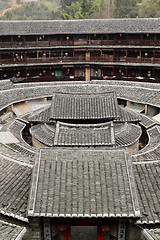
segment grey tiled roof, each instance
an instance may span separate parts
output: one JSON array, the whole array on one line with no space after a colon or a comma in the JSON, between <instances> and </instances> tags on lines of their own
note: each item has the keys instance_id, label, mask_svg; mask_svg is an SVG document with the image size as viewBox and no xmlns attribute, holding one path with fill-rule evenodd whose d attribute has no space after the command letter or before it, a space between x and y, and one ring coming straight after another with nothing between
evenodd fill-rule
<instances>
[{"instance_id":1,"label":"grey tiled roof","mask_svg":"<svg viewBox=\"0 0 160 240\"><path fill-rule=\"evenodd\" d=\"M8 223L0 220L0 239L3 240L21 240L23 237L26 231L26 229L27 228L23 227L13 224Z\"/></svg>"},{"instance_id":2,"label":"grey tiled roof","mask_svg":"<svg viewBox=\"0 0 160 240\"><path fill-rule=\"evenodd\" d=\"M115 140L116 146L129 146L135 143L140 137L142 133L142 131L140 127L136 125L132 124L127 124L125 129L121 131L116 133L115 136Z\"/></svg>"},{"instance_id":3,"label":"grey tiled roof","mask_svg":"<svg viewBox=\"0 0 160 240\"><path fill-rule=\"evenodd\" d=\"M155 162L151 163L148 163L134 164L134 171L138 194L140 206L142 216L140 220L137 221L137 223L142 224L147 224L160 223L160 162Z\"/></svg>"},{"instance_id":4,"label":"grey tiled roof","mask_svg":"<svg viewBox=\"0 0 160 240\"><path fill-rule=\"evenodd\" d=\"M50 147L54 146L54 142L55 136L56 126L55 124L51 125L43 124L37 124L39 125L35 125L30 128L30 132L33 137L42 143Z\"/></svg>"},{"instance_id":5,"label":"grey tiled roof","mask_svg":"<svg viewBox=\"0 0 160 240\"><path fill-rule=\"evenodd\" d=\"M151 118L150 117L143 114L140 114L141 121L140 124L141 125L147 129L151 127L152 127L158 123Z\"/></svg>"},{"instance_id":6,"label":"grey tiled roof","mask_svg":"<svg viewBox=\"0 0 160 240\"><path fill-rule=\"evenodd\" d=\"M139 122L141 121L141 117L140 114L134 112L130 110L123 107L120 107L119 105L120 116L119 120L116 121L123 122Z\"/></svg>"},{"instance_id":7,"label":"grey tiled roof","mask_svg":"<svg viewBox=\"0 0 160 240\"><path fill-rule=\"evenodd\" d=\"M136 154L134 156L136 157L145 153L147 153L152 150L154 149L158 149L157 148L160 144L160 126L158 125L155 126L147 130L147 132L149 139L148 144L140 151Z\"/></svg>"},{"instance_id":8,"label":"grey tiled roof","mask_svg":"<svg viewBox=\"0 0 160 240\"><path fill-rule=\"evenodd\" d=\"M132 169L132 164L129 158L129 154L124 151L90 150L62 150L61 147L53 150L49 149L39 149L39 153L36 160L34 169L31 189L28 210L28 216L59 217L130 217L139 217L140 215L138 202L134 180Z\"/></svg>"},{"instance_id":9,"label":"grey tiled roof","mask_svg":"<svg viewBox=\"0 0 160 240\"><path fill-rule=\"evenodd\" d=\"M42 124L36 125L31 127L30 131L32 136L38 140L42 143L48 146L113 146L115 143L114 132L114 128L113 123L95 124L91 125L87 124L66 124L68 123L57 122L57 124L55 125L50 125Z\"/></svg>"},{"instance_id":10,"label":"grey tiled roof","mask_svg":"<svg viewBox=\"0 0 160 240\"><path fill-rule=\"evenodd\" d=\"M22 155L20 151L17 151L13 148L12 148L8 145L1 143L0 144L0 155L5 156L8 158L10 158L14 160L19 162L20 163L30 165L34 164L33 163L33 158L32 158L27 155L28 154Z\"/></svg>"},{"instance_id":11,"label":"grey tiled roof","mask_svg":"<svg viewBox=\"0 0 160 240\"><path fill-rule=\"evenodd\" d=\"M100 84L105 85L103 84L109 85L113 85L117 86L120 85L128 87L138 87L142 88L155 89L159 89L160 85L159 83L142 82L129 81L117 80L107 80L106 82L99 80L93 80L95 81L91 81L95 84L102 85Z\"/></svg>"},{"instance_id":12,"label":"grey tiled roof","mask_svg":"<svg viewBox=\"0 0 160 240\"><path fill-rule=\"evenodd\" d=\"M28 35L35 34L33 35L42 34L63 34L92 33L92 34L97 33L160 33L160 19L156 18L148 19L150 18L139 19L133 18L135 19L107 19L73 20L50 20L28 21L0 21L0 31L1 35L25 35L30 34Z\"/></svg>"},{"instance_id":13,"label":"grey tiled roof","mask_svg":"<svg viewBox=\"0 0 160 240\"><path fill-rule=\"evenodd\" d=\"M29 115L27 120L32 122L36 122L49 123L51 121L50 118L50 113L51 107L46 107L39 110L35 111ZM122 122L137 122L141 121L141 117L140 114L138 114L132 111L122 107L118 106L119 115L119 119L113 121Z\"/></svg>"},{"instance_id":14,"label":"grey tiled roof","mask_svg":"<svg viewBox=\"0 0 160 240\"><path fill-rule=\"evenodd\" d=\"M15 162L7 159L0 156L0 164L1 180L0 191L1 195L0 200L0 213L25 221L27 221L26 214L26 210L28 201L29 189L30 188L31 172L32 168L29 168L29 167Z\"/></svg>"},{"instance_id":15,"label":"grey tiled roof","mask_svg":"<svg viewBox=\"0 0 160 240\"><path fill-rule=\"evenodd\" d=\"M111 146L115 146L120 147L129 146L135 143L140 137L142 132L140 127L136 125L132 124L125 124L127 125L122 124L122 128L116 123L111 123L111 122L99 124L72 124L57 122L56 125L39 124L31 127L30 131L32 136L39 141L44 144L51 147L54 146Z\"/></svg>"},{"instance_id":16,"label":"grey tiled roof","mask_svg":"<svg viewBox=\"0 0 160 240\"><path fill-rule=\"evenodd\" d=\"M55 93L52 98L51 113L50 118L59 120L62 119L77 119L75 120L82 119L118 119L119 117L119 111L116 96L114 92L107 92L105 93L88 94L76 93Z\"/></svg>"},{"instance_id":17,"label":"grey tiled roof","mask_svg":"<svg viewBox=\"0 0 160 240\"><path fill-rule=\"evenodd\" d=\"M16 152L22 153L20 154L22 155L26 155L29 159L30 157L30 162L33 163L35 155L35 153L24 147L20 144L16 143L17 144L12 143L14 144L8 144L8 146Z\"/></svg>"},{"instance_id":18,"label":"grey tiled roof","mask_svg":"<svg viewBox=\"0 0 160 240\"><path fill-rule=\"evenodd\" d=\"M112 146L115 144L114 131L114 127L112 122L107 123L103 124L87 125L71 124L67 124L59 122L58 121L56 128L56 132L54 141L54 145L65 146Z\"/></svg>"},{"instance_id":19,"label":"grey tiled roof","mask_svg":"<svg viewBox=\"0 0 160 240\"><path fill-rule=\"evenodd\" d=\"M0 110L7 106L11 105L13 103L30 99L42 98L48 96L52 96L54 92L60 91L61 92L84 92L88 93L89 92L94 93L106 91L116 91L117 97L135 102L152 105L155 106L160 107L160 97L159 99L160 91L160 84L155 84L156 88L155 89L154 84L150 85L151 84L138 83L134 85L130 84L128 87L125 82L115 83L117 81L113 81L113 85L110 81L97 81L89 83L83 82L65 82L39 83L15 84L9 89L0 91ZM0 85L2 81L1 80Z\"/></svg>"},{"instance_id":20,"label":"grey tiled roof","mask_svg":"<svg viewBox=\"0 0 160 240\"><path fill-rule=\"evenodd\" d=\"M138 162L155 161L160 161L160 127L159 125L155 125L155 126L147 130L147 131L149 138L148 144L140 151L135 154L132 155L132 157L133 161Z\"/></svg>"},{"instance_id":21,"label":"grey tiled roof","mask_svg":"<svg viewBox=\"0 0 160 240\"><path fill-rule=\"evenodd\" d=\"M31 165L32 167L33 162L33 158L28 156L27 154L22 154L22 152L21 151L17 151L13 148L12 148L8 145L1 143L0 144L0 155L2 156L6 156L7 158L11 158L11 159L20 163L21 164L27 165Z\"/></svg>"},{"instance_id":22,"label":"grey tiled roof","mask_svg":"<svg viewBox=\"0 0 160 240\"><path fill-rule=\"evenodd\" d=\"M160 161L160 142L159 145L155 147L153 147L153 148L146 152L133 155L132 154L133 161L138 162L153 161Z\"/></svg>"},{"instance_id":23,"label":"grey tiled roof","mask_svg":"<svg viewBox=\"0 0 160 240\"><path fill-rule=\"evenodd\" d=\"M3 150L5 149L8 155L10 154L11 159L13 154L14 157L16 155L18 160L28 163L33 163L33 159L35 156L35 149L25 142L22 136L22 132L26 125L26 123L22 122L17 119L14 120L8 124L4 124L6 125L1 129L0 128L0 132L6 130L4 131L8 131L14 135L19 142L18 143L8 144L9 145L1 144L0 147L0 152L3 156ZM23 155L27 157L27 161L25 157L22 160L21 155ZM19 158L19 154L17 153L20 153L20 160ZM10 150L12 149L13 151ZM18 154L15 154L16 153Z\"/></svg>"},{"instance_id":24,"label":"grey tiled roof","mask_svg":"<svg viewBox=\"0 0 160 240\"><path fill-rule=\"evenodd\" d=\"M116 91L117 97L135 102L152 105L155 106L159 107L160 105L160 97L159 99L160 91L160 84L150 84L138 82L137 83L133 82L129 83L128 81L127 83L124 81L104 81L98 80L100 81L92 81L93 87L96 83L99 90L100 92L101 88L100 87L102 86L104 92L104 89L106 89L106 92L108 88L111 91Z\"/></svg>"},{"instance_id":25,"label":"grey tiled roof","mask_svg":"<svg viewBox=\"0 0 160 240\"><path fill-rule=\"evenodd\" d=\"M10 145L9 146L17 150L18 151L19 151L23 154L25 154L30 157L33 158L35 155L35 149L28 144L24 140L22 134L22 132L26 126L26 123L23 122L17 119L15 119L15 120L11 122L12 123L8 126L7 130L11 132L19 141L19 143Z\"/></svg>"},{"instance_id":26,"label":"grey tiled roof","mask_svg":"<svg viewBox=\"0 0 160 240\"><path fill-rule=\"evenodd\" d=\"M156 228L148 229L150 228L146 229L148 228L144 229L142 232L143 237L144 236L146 240L160 240L160 228Z\"/></svg>"},{"instance_id":27,"label":"grey tiled roof","mask_svg":"<svg viewBox=\"0 0 160 240\"><path fill-rule=\"evenodd\" d=\"M35 122L39 122L46 123L50 122L50 107L47 107L37 110L30 114L29 118L28 116L28 121Z\"/></svg>"}]
</instances>

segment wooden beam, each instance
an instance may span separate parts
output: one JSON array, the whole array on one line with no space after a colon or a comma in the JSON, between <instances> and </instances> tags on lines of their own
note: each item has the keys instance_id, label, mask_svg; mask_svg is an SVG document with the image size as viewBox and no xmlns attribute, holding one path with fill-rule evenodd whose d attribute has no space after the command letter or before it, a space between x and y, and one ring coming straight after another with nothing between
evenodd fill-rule
<instances>
[{"instance_id":1,"label":"wooden beam","mask_svg":"<svg viewBox=\"0 0 160 240\"><path fill-rule=\"evenodd\" d=\"M85 81L90 81L90 76L91 78L90 73L91 72L89 67L85 67Z\"/></svg>"}]
</instances>

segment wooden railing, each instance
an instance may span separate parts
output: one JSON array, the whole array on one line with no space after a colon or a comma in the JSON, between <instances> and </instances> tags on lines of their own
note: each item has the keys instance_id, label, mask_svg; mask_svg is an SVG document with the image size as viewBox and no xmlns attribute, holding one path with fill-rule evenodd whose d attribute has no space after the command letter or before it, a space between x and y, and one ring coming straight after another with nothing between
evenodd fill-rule
<instances>
[{"instance_id":1,"label":"wooden railing","mask_svg":"<svg viewBox=\"0 0 160 240\"><path fill-rule=\"evenodd\" d=\"M105 79L104 76L99 77L95 76L91 76L90 79L93 80L100 80L104 81L111 80L115 80L119 81L119 80L123 81L146 82L156 83L160 83L160 77L158 76L154 77L156 78L139 77L133 77L125 76L127 77L110 76L105 76ZM37 77L29 77L25 78L24 76L24 80L21 82L42 82L59 81L85 81L85 77L75 77L75 76L71 78L69 76L65 76L65 75L60 78L54 76L46 75L47 76ZM15 84L22 81L18 81L18 78L16 82L14 82ZM4 78L0 77L1 80L4 80L2 79Z\"/></svg>"},{"instance_id":2,"label":"wooden railing","mask_svg":"<svg viewBox=\"0 0 160 240\"><path fill-rule=\"evenodd\" d=\"M106 56L100 56L92 57L91 55L90 60L89 60L84 57L55 57L49 58L45 57L39 58L29 58L16 60L14 59L0 59L0 64L21 64L42 63L56 63L79 62L118 62L135 63L147 63L160 64L160 58L151 58L143 57L139 58L135 57L114 57L113 59L113 56L108 57Z\"/></svg>"},{"instance_id":3,"label":"wooden railing","mask_svg":"<svg viewBox=\"0 0 160 240\"><path fill-rule=\"evenodd\" d=\"M151 57L152 58L144 57L114 57L114 60L112 61L117 62L126 62L141 63L160 63L160 59L159 58L155 58Z\"/></svg>"},{"instance_id":4,"label":"wooden railing","mask_svg":"<svg viewBox=\"0 0 160 240\"><path fill-rule=\"evenodd\" d=\"M45 76L34 78L29 77L24 80L23 82L44 82L59 81L84 81L85 79L85 77L75 77L74 75L74 78L70 78L69 76L63 76L60 78L53 76L46 76L48 75ZM18 81L17 82L18 84Z\"/></svg>"},{"instance_id":5,"label":"wooden railing","mask_svg":"<svg viewBox=\"0 0 160 240\"><path fill-rule=\"evenodd\" d=\"M70 40L66 41L68 40L60 41L62 40L56 41L57 40L43 41L30 41L18 42L0 42L0 48L11 47L36 47L41 46L39 47L48 46L61 46L61 45L65 46L69 46L74 45L72 46L91 45L128 45L147 46L159 46L160 44L160 40L143 40L139 39L133 40L132 39L126 40L117 40L117 39L115 40L75 40L76 41Z\"/></svg>"},{"instance_id":6,"label":"wooden railing","mask_svg":"<svg viewBox=\"0 0 160 240\"><path fill-rule=\"evenodd\" d=\"M53 58L29 58L16 60L10 59L1 59L0 62L2 64L20 64L27 63L25 64L34 63L57 63L66 62L64 63L69 62L85 62L85 57L55 57Z\"/></svg>"}]
</instances>

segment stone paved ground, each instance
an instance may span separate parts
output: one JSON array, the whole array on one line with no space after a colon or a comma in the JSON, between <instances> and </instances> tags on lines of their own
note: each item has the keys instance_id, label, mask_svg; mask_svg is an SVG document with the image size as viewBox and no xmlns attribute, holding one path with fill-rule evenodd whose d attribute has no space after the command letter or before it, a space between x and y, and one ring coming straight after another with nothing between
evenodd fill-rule
<instances>
[{"instance_id":1,"label":"stone paved ground","mask_svg":"<svg viewBox=\"0 0 160 240\"><path fill-rule=\"evenodd\" d=\"M71 240L96 240L98 239L97 234L97 227L95 226L75 226L71 227Z\"/></svg>"}]
</instances>

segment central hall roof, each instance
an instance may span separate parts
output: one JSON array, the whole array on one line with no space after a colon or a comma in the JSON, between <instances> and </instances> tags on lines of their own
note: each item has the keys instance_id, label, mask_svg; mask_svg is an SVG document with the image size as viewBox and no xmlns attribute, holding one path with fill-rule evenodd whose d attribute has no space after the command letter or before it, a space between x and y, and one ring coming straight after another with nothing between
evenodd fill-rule
<instances>
[{"instance_id":1,"label":"central hall roof","mask_svg":"<svg viewBox=\"0 0 160 240\"><path fill-rule=\"evenodd\" d=\"M103 124L94 124L92 125L86 124L79 125L81 124L70 124L59 122L57 122L56 127L55 137L54 141L54 145L63 146L113 146L115 143L114 131L113 126L113 122L111 122Z\"/></svg>"},{"instance_id":2,"label":"central hall roof","mask_svg":"<svg viewBox=\"0 0 160 240\"><path fill-rule=\"evenodd\" d=\"M71 124L60 122L58 121L57 123L53 125L41 124L32 126L30 130L32 136L44 144L51 147L54 146L112 146L115 144L114 129L113 122L109 122L100 124Z\"/></svg>"},{"instance_id":3,"label":"central hall roof","mask_svg":"<svg viewBox=\"0 0 160 240\"><path fill-rule=\"evenodd\" d=\"M28 216L36 217L94 217L108 217L106 218L117 217L125 218L134 217L139 217L140 213L136 191L131 161L127 152L123 150L119 150L115 151L111 150L66 150L59 148L53 150L42 148L37 155L34 168L30 195L28 209Z\"/></svg>"},{"instance_id":4,"label":"central hall roof","mask_svg":"<svg viewBox=\"0 0 160 240\"><path fill-rule=\"evenodd\" d=\"M30 116L28 116L27 120L33 122L49 123L53 122L50 118L51 107L50 106L34 111L36 112L31 113ZM118 105L119 112L120 114L120 118L118 120L114 120L114 122L140 122L141 120L141 116L138 114L132 111Z\"/></svg>"},{"instance_id":5,"label":"central hall roof","mask_svg":"<svg viewBox=\"0 0 160 240\"><path fill-rule=\"evenodd\" d=\"M140 127L136 125L132 124L121 124L117 123L109 122L98 124L74 124L59 122L59 121L55 124L39 124L35 125L30 128L30 132L33 137L45 145L50 147L57 146L79 146L79 147L83 146L92 147L92 146L97 147L103 146L107 147L114 147L129 146L137 142L140 137L142 132Z\"/></svg>"},{"instance_id":6,"label":"central hall roof","mask_svg":"<svg viewBox=\"0 0 160 240\"><path fill-rule=\"evenodd\" d=\"M0 35L27 35L60 34L93 34L98 33L96 34L119 33L160 33L160 18L141 18L137 19L135 18L129 19L98 19L64 20L44 20L22 21L0 21Z\"/></svg>"},{"instance_id":7,"label":"central hall roof","mask_svg":"<svg viewBox=\"0 0 160 240\"><path fill-rule=\"evenodd\" d=\"M117 119L120 117L119 112L117 100L115 92L107 92L105 93L88 94L76 93L57 93L53 94L51 107L51 111L50 118L53 119L58 120L62 119L73 120L82 120L97 119L101 120L108 119Z\"/></svg>"}]
</instances>

